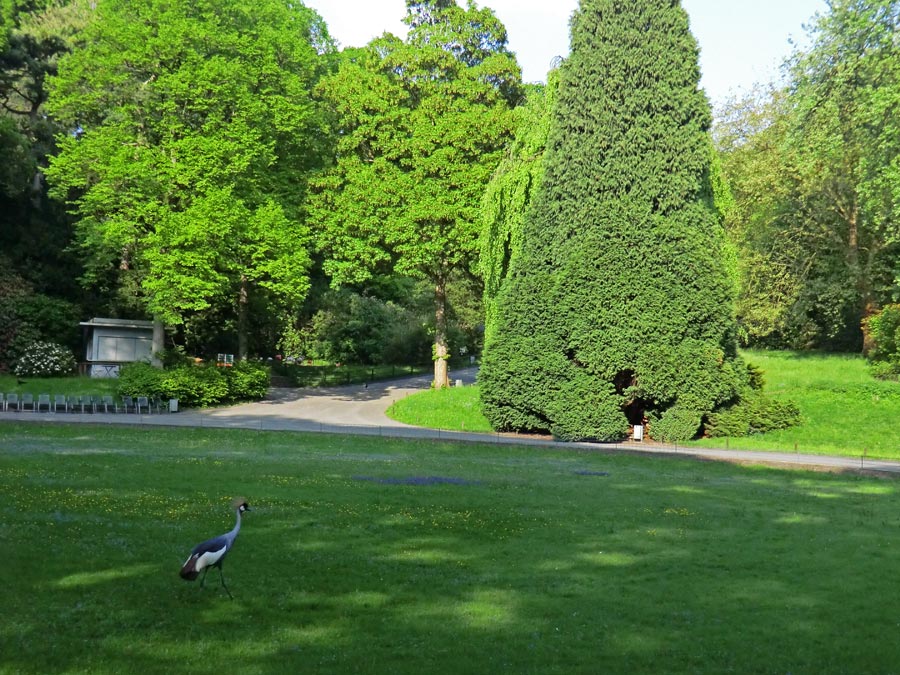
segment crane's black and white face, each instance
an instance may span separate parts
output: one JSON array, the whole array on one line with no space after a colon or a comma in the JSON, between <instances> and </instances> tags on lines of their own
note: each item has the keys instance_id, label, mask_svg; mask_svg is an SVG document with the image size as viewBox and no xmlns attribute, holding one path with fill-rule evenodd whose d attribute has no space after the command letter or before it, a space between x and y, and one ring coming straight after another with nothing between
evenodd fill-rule
<instances>
[{"instance_id":1,"label":"crane's black and white face","mask_svg":"<svg viewBox=\"0 0 900 675\"><path fill-rule=\"evenodd\" d=\"M247 502L244 502L239 505L238 510L242 513L246 511L250 511L251 510Z\"/></svg>"}]
</instances>

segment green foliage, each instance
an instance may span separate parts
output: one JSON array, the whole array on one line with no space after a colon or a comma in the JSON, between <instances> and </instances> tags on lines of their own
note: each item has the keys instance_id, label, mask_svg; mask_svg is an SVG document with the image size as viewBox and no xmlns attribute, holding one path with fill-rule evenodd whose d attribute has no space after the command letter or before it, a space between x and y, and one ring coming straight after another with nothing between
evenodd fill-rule
<instances>
[{"instance_id":1,"label":"green foliage","mask_svg":"<svg viewBox=\"0 0 900 675\"><path fill-rule=\"evenodd\" d=\"M14 364L37 342L47 342L60 343L71 351L78 345L78 308L71 303L35 292L32 285L13 271L11 263L4 257L0 255L0 370L12 369Z\"/></svg>"},{"instance_id":2,"label":"green foliage","mask_svg":"<svg viewBox=\"0 0 900 675\"><path fill-rule=\"evenodd\" d=\"M863 329L866 336L867 356L871 364L871 369L873 376L879 379L896 379L900 374L900 305L892 304L866 318L863 323Z\"/></svg>"},{"instance_id":3,"label":"green foliage","mask_svg":"<svg viewBox=\"0 0 900 675\"><path fill-rule=\"evenodd\" d=\"M71 242L71 219L63 206L47 198L42 172L55 148L54 135L62 130L45 106L47 96L46 79L56 72L58 59L75 46L74 37L84 26L90 0L10 0L3 4L0 26L0 103L3 113L0 123L0 155L3 159L0 169L0 248L13 271L29 281L35 292L78 302L88 302L76 281L81 269L74 251L68 248ZM68 335L45 335L49 339L74 347ZM93 295L103 290L91 289Z\"/></svg>"},{"instance_id":4,"label":"green foliage","mask_svg":"<svg viewBox=\"0 0 900 675\"><path fill-rule=\"evenodd\" d=\"M428 280L434 289L435 347L440 356L447 354L447 284L454 274L471 270L477 251L480 199L514 126L511 109L520 99L520 70L506 46L506 30L490 9L433 1L407 4L409 31L404 41L388 33L363 49L344 50L337 73L323 80L319 91L334 110L337 154L335 165L314 182L309 217L323 232L320 247L326 258L324 266L334 285L363 283L381 271ZM439 380L440 358L434 367Z\"/></svg>"},{"instance_id":5,"label":"green foliage","mask_svg":"<svg viewBox=\"0 0 900 675\"><path fill-rule=\"evenodd\" d=\"M526 215L540 186L543 174L543 156L546 147L553 107L559 86L559 71L555 69L549 72L547 86L528 86L526 103L516 109L516 133L485 191L481 207L481 230L479 242L479 270L484 281L485 335L492 333L496 320L496 304L500 289L509 272L512 262L522 249L522 235Z\"/></svg>"},{"instance_id":6,"label":"green foliage","mask_svg":"<svg viewBox=\"0 0 900 675\"><path fill-rule=\"evenodd\" d=\"M886 362L895 361L900 362L900 304L891 304L870 316L864 322L864 329L868 338L867 356L873 361L882 361Z\"/></svg>"},{"instance_id":7,"label":"green foliage","mask_svg":"<svg viewBox=\"0 0 900 675\"><path fill-rule=\"evenodd\" d=\"M91 285L112 275L114 285L131 290L141 308L170 324L179 324L194 315L226 309L237 315L242 346L249 326L246 309L252 295L264 295L278 311L296 307L308 291L309 233L300 212L308 171L320 166L328 149L323 136L324 114L310 92L327 65L329 39L319 16L301 4L283 1L105 0L84 32L84 46L59 61L59 75L51 79L50 110L69 130L57 138L61 149L47 172L54 196L69 203L77 215L77 243L88 267L85 282Z\"/></svg>"},{"instance_id":8,"label":"green foliage","mask_svg":"<svg viewBox=\"0 0 900 675\"><path fill-rule=\"evenodd\" d=\"M809 48L796 52L786 73L788 84L782 91L758 92L729 106L716 134L726 174L734 192L736 206L730 228L740 252L742 284L738 307L745 343L857 351L862 345L861 319L878 306L895 300L900 216L900 194L896 189L900 175L900 128L897 112L900 101L900 44L896 40L899 5L896 0L835 0L811 22Z\"/></svg>"},{"instance_id":9,"label":"green foliage","mask_svg":"<svg viewBox=\"0 0 900 675\"><path fill-rule=\"evenodd\" d=\"M155 355L159 360L164 368L173 368L179 366L186 366L194 363L194 358L188 356L184 348L178 345L165 350Z\"/></svg>"},{"instance_id":10,"label":"green foliage","mask_svg":"<svg viewBox=\"0 0 900 675\"><path fill-rule=\"evenodd\" d=\"M37 328L21 320L19 309L22 303L31 293L31 286L4 266L0 265L0 370L10 370L27 345L41 339ZM1 264L5 260L0 258Z\"/></svg>"},{"instance_id":11,"label":"green foliage","mask_svg":"<svg viewBox=\"0 0 900 675\"><path fill-rule=\"evenodd\" d=\"M228 389L228 399L232 401L244 401L259 400L265 397L270 386L270 376L269 369L263 365L249 361L239 361L231 367L225 369L226 381Z\"/></svg>"},{"instance_id":12,"label":"green foliage","mask_svg":"<svg viewBox=\"0 0 900 675\"><path fill-rule=\"evenodd\" d=\"M620 402L613 385L582 373L576 373L574 377L560 385L548 407L549 417L552 421L550 431L556 439L564 441L615 441L624 438L628 431L628 421L621 411Z\"/></svg>"},{"instance_id":13,"label":"green foliage","mask_svg":"<svg viewBox=\"0 0 900 675\"><path fill-rule=\"evenodd\" d=\"M269 371L264 365L248 362L238 362L231 368L222 368L211 365L181 365L164 371L145 363L134 363L123 366L119 371L118 392L120 396L146 396L164 399L178 399L182 407L202 407L243 400L257 400L264 397L269 387Z\"/></svg>"},{"instance_id":14,"label":"green foliage","mask_svg":"<svg viewBox=\"0 0 900 675\"><path fill-rule=\"evenodd\" d=\"M166 371L162 371L159 383L162 399L178 399L180 405L187 407L204 407L218 404L229 400L229 388L224 369L213 366L204 365L180 367Z\"/></svg>"},{"instance_id":15,"label":"green foliage","mask_svg":"<svg viewBox=\"0 0 900 675\"><path fill-rule=\"evenodd\" d=\"M665 443L677 443L693 439L697 434L701 424L702 413L692 407L676 405L667 409L660 415L652 414L648 428L648 434L653 440Z\"/></svg>"},{"instance_id":16,"label":"green foliage","mask_svg":"<svg viewBox=\"0 0 900 675\"><path fill-rule=\"evenodd\" d=\"M791 401L784 401L771 398L760 392L747 392L740 401L715 413L710 414L705 424L705 434L710 438L725 437L737 437L765 433L776 430L789 428L800 424L802 420L800 411L796 404Z\"/></svg>"},{"instance_id":17,"label":"green foliage","mask_svg":"<svg viewBox=\"0 0 900 675\"><path fill-rule=\"evenodd\" d=\"M748 386L753 390L762 390L765 385L765 373L763 369L753 363L745 362L745 367L747 372L748 382Z\"/></svg>"},{"instance_id":18,"label":"green foliage","mask_svg":"<svg viewBox=\"0 0 900 675\"><path fill-rule=\"evenodd\" d=\"M431 363L422 361L423 365L408 365L404 366L394 365L363 366L350 364L332 365L305 365L297 363L276 363L272 365L273 370L277 375L289 378L292 384L299 387L321 387L360 384L383 380L390 380L413 375L420 375L428 372Z\"/></svg>"},{"instance_id":19,"label":"green foliage","mask_svg":"<svg viewBox=\"0 0 900 675\"><path fill-rule=\"evenodd\" d=\"M71 302L39 293L33 293L20 298L17 303L17 312L19 321L32 327L44 339L62 344L73 351L79 344L79 322L81 318L79 308Z\"/></svg>"},{"instance_id":20,"label":"green foliage","mask_svg":"<svg viewBox=\"0 0 900 675\"><path fill-rule=\"evenodd\" d=\"M895 380L900 379L900 368L897 364L889 362L872 362L870 365L870 372L873 377L880 380Z\"/></svg>"},{"instance_id":21,"label":"green foliage","mask_svg":"<svg viewBox=\"0 0 900 675\"><path fill-rule=\"evenodd\" d=\"M384 347L395 327L406 324L405 312L392 303L382 301L377 298L363 295L344 290L332 292L325 297L322 308L314 316L308 328L309 342L301 352L306 357L325 360L333 363L374 364L383 362Z\"/></svg>"},{"instance_id":22,"label":"green foliage","mask_svg":"<svg viewBox=\"0 0 900 675\"><path fill-rule=\"evenodd\" d=\"M658 415L668 439L684 440L697 434L702 417L735 398L747 382L736 352L733 294L725 236L713 203L708 130L711 118L708 102L698 87L697 45L688 29L688 16L679 5L659 0L636 3L586 0L573 18L571 56L561 65L559 93L553 112L541 188L526 220L522 248L499 294L497 328L487 342L480 377L485 413L497 429L550 430L560 438L623 438L628 427L652 412Z\"/></svg>"},{"instance_id":23,"label":"green foliage","mask_svg":"<svg viewBox=\"0 0 900 675\"><path fill-rule=\"evenodd\" d=\"M75 358L70 350L59 344L38 341L31 344L26 347L16 361L13 371L17 376L30 377L50 377L68 374L74 372L76 365Z\"/></svg>"},{"instance_id":24,"label":"green foliage","mask_svg":"<svg viewBox=\"0 0 900 675\"><path fill-rule=\"evenodd\" d=\"M165 398L162 383L164 371L147 363L137 362L124 365L120 367L117 383L117 393L121 396L143 396Z\"/></svg>"},{"instance_id":25,"label":"green foliage","mask_svg":"<svg viewBox=\"0 0 900 675\"><path fill-rule=\"evenodd\" d=\"M289 356L335 363L364 365L421 363L429 361L428 311L401 306L392 300L385 300L366 291L358 292L345 288L326 291L316 303L319 308L308 321L282 342L284 353ZM406 289L408 299L417 297L419 293L414 285Z\"/></svg>"}]
</instances>

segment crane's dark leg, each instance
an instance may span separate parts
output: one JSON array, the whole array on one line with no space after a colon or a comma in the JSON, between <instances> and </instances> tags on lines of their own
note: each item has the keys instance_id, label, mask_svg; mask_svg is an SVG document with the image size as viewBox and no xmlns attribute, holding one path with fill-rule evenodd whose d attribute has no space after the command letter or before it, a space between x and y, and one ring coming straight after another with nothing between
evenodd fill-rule
<instances>
[{"instance_id":1,"label":"crane's dark leg","mask_svg":"<svg viewBox=\"0 0 900 675\"><path fill-rule=\"evenodd\" d=\"M226 585L225 583L221 565L218 567L220 575L220 579L222 587L225 589L229 596L229 598L233 600L233 597Z\"/></svg>"},{"instance_id":2,"label":"crane's dark leg","mask_svg":"<svg viewBox=\"0 0 900 675\"><path fill-rule=\"evenodd\" d=\"M207 573L209 568L207 567L203 569L203 574L201 578L200 587L202 588L204 587L205 579Z\"/></svg>"}]
</instances>

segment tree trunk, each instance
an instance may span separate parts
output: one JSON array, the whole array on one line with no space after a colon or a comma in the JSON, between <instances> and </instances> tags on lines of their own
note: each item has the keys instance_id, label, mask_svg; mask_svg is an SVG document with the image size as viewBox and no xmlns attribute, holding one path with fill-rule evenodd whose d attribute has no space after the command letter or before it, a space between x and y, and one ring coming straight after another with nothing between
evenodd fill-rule
<instances>
[{"instance_id":1,"label":"tree trunk","mask_svg":"<svg viewBox=\"0 0 900 675\"><path fill-rule=\"evenodd\" d=\"M238 297L237 314L238 351L237 358L242 361L247 359L248 353L249 295L249 283L246 277L242 275L240 285Z\"/></svg>"},{"instance_id":2,"label":"tree trunk","mask_svg":"<svg viewBox=\"0 0 900 675\"><path fill-rule=\"evenodd\" d=\"M434 388L446 388L450 386L448 365L449 353L447 341L447 319L446 315L447 305L445 282L441 280L436 284L435 291L436 324L434 342Z\"/></svg>"},{"instance_id":3,"label":"tree trunk","mask_svg":"<svg viewBox=\"0 0 900 675\"><path fill-rule=\"evenodd\" d=\"M154 317L153 322L153 329L151 353L151 363L154 367L163 368L163 363L159 356L163 351L165 347L164 340L164 327L162 322L158 317Z\"/></svg>"},{"instance_id":4,"label":"tree trunk","mask_svg":"<svg viewBox=\"0 0 900 675\"><path fill-rule=\"evenodd\" d=\"M861 260L860 239L859 207L855 202L847 220L848 226L848 240L847 263L856 291L856 303L855 314L856 326L862 339L860 345L863 353L867 352L868 348L865 331L862 327L863 321L876 310L876 306L871 279L871 271L872 251L869 249L869 258L864 266Z\"/></svg>"},{"instance_id":5,"label":"tree trunk","mask_svg":"<svg viewBox=\"0 0 900 675\"><path fill-rule=\"evenodd\" d=\"M859 213L858 208L855 204L850 211L847 219L848 229L848 237L847 258L848 264L854 273L858 273L859 261Z\"/></svg>"}]
</instances>

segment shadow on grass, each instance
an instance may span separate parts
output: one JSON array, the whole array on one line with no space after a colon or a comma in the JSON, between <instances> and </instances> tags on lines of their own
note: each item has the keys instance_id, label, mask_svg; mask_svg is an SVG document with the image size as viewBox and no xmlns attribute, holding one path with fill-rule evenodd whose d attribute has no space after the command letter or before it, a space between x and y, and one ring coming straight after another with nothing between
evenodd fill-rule
<instances>
[{"instance_id":1,"label":"shadow on grass","mask_svg":"<svg viewBox=\"0 0 900 675\"><path fill-rule=\"evenodd\" d=\"M899 548L896 484L849 477L701 464L670 459L452 446L385 443L371 440L270 445L248 457L242 444L226 445L217 433L214 458L203 447L173 448L171 436L135 454L0 456L0 536L11 577L0 661L11 672L311 672L315 673L654 672L887 672L900 662L900 649L890 639L899 592L883 579ZM234 602L220 590L215 572L203 590L178 578L177 571L192 543L231 526L224 496L241 493L254 504L224 569ZM453 476L468 483L409 484L394 480L409 475ZM381 482L353 480L363 474Z\"/></svg>"}]
</instances>

